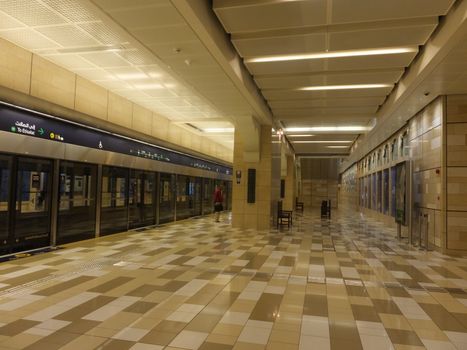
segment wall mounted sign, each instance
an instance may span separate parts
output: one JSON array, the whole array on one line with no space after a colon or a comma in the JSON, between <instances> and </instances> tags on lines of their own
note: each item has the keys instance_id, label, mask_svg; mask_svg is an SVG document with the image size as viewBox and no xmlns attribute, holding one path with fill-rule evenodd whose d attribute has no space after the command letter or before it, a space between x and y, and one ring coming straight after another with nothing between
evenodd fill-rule
<instances>
[{"instance_id":1,"label":"wall mounted sign","mask_svg":"<svg viewBox=\"0 0 467 350\"><path fill-rule=\"evenodd\" d=\"M175 151L154 145L127 138L123 136L93 129L93 128L54 118L45 116L41 114L7 105L0 104L0 130L12 133L34 137L56 142L71 144L114 152L149 159L206 170L218 173L232 175L232 168Z\"/></svg>"}]
</instances>

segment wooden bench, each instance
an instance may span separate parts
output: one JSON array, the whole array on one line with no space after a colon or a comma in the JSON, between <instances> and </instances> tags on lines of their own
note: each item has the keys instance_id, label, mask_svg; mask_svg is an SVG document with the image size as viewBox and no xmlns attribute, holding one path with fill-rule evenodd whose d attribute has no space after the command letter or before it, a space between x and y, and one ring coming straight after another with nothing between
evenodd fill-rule
<instances>
[{"instance_id":1,"label":"wooden bench","mask_svg":"<svg viewBox=\"0 0 467 350\"><path fill-rule=\"evenodd\" d=\"M292 222L292 217L293 212L288 210L283 210L283 205L282 201L278 201L277 212L277 228L282 225L286 225L291 228Z\"/></svg>"},{"instance_id":2,"label":"wooden bench","mask_svg":"<svg viewBox=\"0 0 467 350\"><path fill-rule=\"evenodd\" d=\"M303 212L304 208L304 204L303 202L299 202L297 196L295 203L295 209L296 211L300 211Z\"/></svg>"}]
</instances>

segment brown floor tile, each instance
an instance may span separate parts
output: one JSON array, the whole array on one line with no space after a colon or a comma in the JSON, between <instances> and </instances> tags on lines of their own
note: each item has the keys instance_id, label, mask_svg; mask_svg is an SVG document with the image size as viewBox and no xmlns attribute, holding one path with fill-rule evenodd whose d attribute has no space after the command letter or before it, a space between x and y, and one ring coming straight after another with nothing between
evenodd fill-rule
<instances>
[{"instance_id":1,"label":"brown floor tile","mask_svg":"<svg viewBox=\"0 0 467 350\"><path fill-rule=\"evenodd\" d=\"M126 283L134 279L131 277L120 276L115 278L114 278L106 282L89 289L90 292L103 293L105 293Z\"/></svg>"},{"instance_id":2,"label":"brown floor tile","mask_svg":"<svg viewBox=\"0 0 467 350\"><path fill-rule=\"evenodd\" d=\"M372 306L356 305L351 305L353 314L355 319L356 320L372 322L380 322L380 318L375 310Z\"/></svg>"},{"instance_id":3,"label":"brown floor tile","mask_svg":"<svg viewBox=\"0 0 467 350\"><path fill-rule=\"evenodd\" d=\"M451 314L443 307L441 305L433 304L424 304L419 304L422 308L430 317L436 324L441 330L447 331L458 332L462 332L467 333L467 329Z\"/></svg>"},{"instance_id":4,"label":"brown floor tile","mask_svg":"<svg viewBox=\"0 0 467 350\"><path fill-rule=\"evenodd\" d=\"M362 344L361 344L360 340L358 340L352 339L352 340L340 338L331 338L330 340L331 350L363 350Z\"/></svg>"},{"instance_id":5,"label":"brown floor tile","mask_svg":"<svg viewBox=\"0 0 467 350\"><path fill-rule=\"evenodd\" d=\"M250 316L250 319L271 322L275 320L278 314L279 308L281 302L283 297L282 295L267 293L263 293L257 303Z\"/></svg>"},{"instance_id":6,"label":"brown floor tile","mask_svg":"<svg viewBox=\"0 0 467 350\"><path fill-rule=\"evenodd\" d=\"M40 323L40 322L33 321L21 319L20 319L1 327L0 328L0 335L10 336L11 337L21 333L31 328ZM1 316L0 319L1 321Z\"/></svg>"},{"instance_id":7,"label":"brown floor tile","mask_svg":"<svg viewBox=\"0 0 467 350\"><path fill-rule=\"evenodd\" d=\"M164 332L160 331L152 330L139 340L139 342L144 343L156 345L165 346L169 344L178 334L178 332Z\"/></svg>"},{"instance_id":8,"label":"brown floor tile","mask_svg":"<svg viewBox=\"0 0 467 350\"><path fill-rule=\"evenodd\" d=\"M212 315L200 313L184 328L187 330L195 331L199 332L210 333L218 323L222 317L223 316L217 315Z\"/></svg>"},{"instance_id":9,"label":"brown floor tile","mask_svg":"<svg viewBox=\"0 0 467 350\"><path fill-rule=\"evenodd\" d=\"M33 293L37 295L48 296L65 291L74 287L85 283L91 280L95 279L95 277L85 276L79 276L79 277L69 280L65 282L54 285L45 289L39 291L35 293Z\"/></svg>"},{"instance_id":10,"label":"brown floor tile","mask_svg":"<svg viewBox=\"0 0 467 350\"><path fill-rule=\"evenodd\" d=\"M198 350L230 350L234 347L230 345L216 343L204 342Z\"/></svg>"},{"instance_id":11,"label":"brown floor tile","mask_svg":"<svg viewBox=\"0 0 467 350\"><path fill-rule=\"evenodd\" d=\"M110 340L106 342L100 346L100 349L105 350L127 350L131 348L136 342L127 341L123 340L119 340L113 339L115 340Z\"/></svg>"},{"instance_id":12,"label":"brown floor tile","mask_svg":"<svg viewBox=\"0 0 467 350\"><path fill-rule=\"evenodd\" d=\"M68 321L75 321L80 319L84 316L111 302L118 298L106 296L98 296L90 300L63 313L54 317L56 319Z\"/></svg>"},{"instance_id":13,"label":"brown floor tile","mask_svg":"<svg viewBox=\"0 0 467 350\"><path fill-rule=\"evenodd\" d=\"M415 332L406 330L390 329L386 329L388 335L392 342L392 343L397 344L416 346L423 346L423 344L418 337Z\"/></svg>"},{"instance_id":14,"label":"brown floor tile","mask_svg":"<svg viewBox=\"0 0 467 350\"><path fill-rule=\"evenodd\" d=\"M136 302L125 309L124 308L124 312L129 312L143 314L149 311L153 308L159 304L155 303L142 301L138 301Z\"/></svg>"},{"instance_id":15,"label":"brown floor tile","mask_svg":"<svg viewBox=\"0 0 467 350\"><path fill-rule=\"evenodd\" d=\"M303 310L303 314L308 315L319 316L328 317L328 306L327 297L324 295L305 294Z\"/></svg>"},{"instance_id":16,"label":"brown floor tile","mask_svg":"<svg viewBox=\"0 0 467 350\"><path fill-rule=\"evenodd\" d=\"M377 313L393 314L397 314L401 315L402 314L400 310L396 304L392 301L390 300L372 299L372 302Z\"/></svg>"}]
</instances>

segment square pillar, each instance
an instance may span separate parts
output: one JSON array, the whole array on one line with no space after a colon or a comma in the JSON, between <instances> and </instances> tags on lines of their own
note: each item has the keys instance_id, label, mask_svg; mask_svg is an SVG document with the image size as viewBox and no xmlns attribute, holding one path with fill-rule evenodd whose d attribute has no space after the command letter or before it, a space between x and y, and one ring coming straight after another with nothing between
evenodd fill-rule
<instances>
[{"instance_id":1,"label":"square pillar","mask_svg":"<svg viewBox=\"0 0 467 350\"><path fill-rule=\"evenodd\" d=\"M259 161L253 162L244 160L245 152L244 142L241 129L236 128L234 139L234 158L233 171L234 179L233 183L232 216L232 226L245 229L253 229L262 230L270 228L271 200L271 172L272 168L271 149L271 126L261 126L260 132L259 153ZM255 203L247 203L248 175L248 169L256 169ZM240 183L237 183L236 178L237 171L241 171Z\"/></svg>"}]
</instances>

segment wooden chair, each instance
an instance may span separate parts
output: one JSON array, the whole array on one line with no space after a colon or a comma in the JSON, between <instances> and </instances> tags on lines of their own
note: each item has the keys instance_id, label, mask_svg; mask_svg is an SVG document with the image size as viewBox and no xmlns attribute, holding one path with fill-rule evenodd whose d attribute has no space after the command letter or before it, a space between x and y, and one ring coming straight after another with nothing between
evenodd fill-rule
<instances>
[{"instance_id":1,"label":"wooden chair","mask_svg":"<svg viewBox=\"0 0 467 350\"><path fill-rule=\"evenodd\" d=\"M295 208L296 211L300 211L303 212L304 208L304 203L298 201L298 197L296 197Z\"/></svg>"},{"instance_id":2,"label":"wooden chair","mask_svg":"<svg viewBox=\"0 0 467 350\"><path fill-rule=\"evenodd\" d=\"M282 225L287 225L289 228L292 224L292 211L282 209L282 201L278 201L277 222L277 228Z\"/></svg>"}]
</instances>

